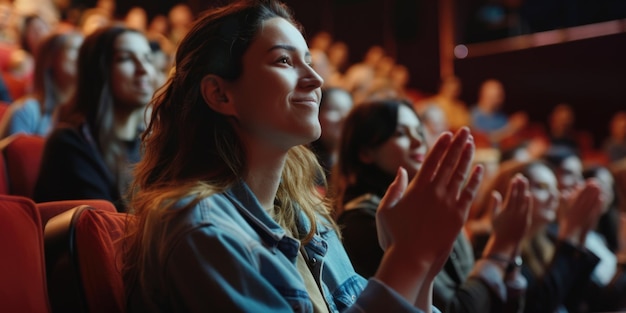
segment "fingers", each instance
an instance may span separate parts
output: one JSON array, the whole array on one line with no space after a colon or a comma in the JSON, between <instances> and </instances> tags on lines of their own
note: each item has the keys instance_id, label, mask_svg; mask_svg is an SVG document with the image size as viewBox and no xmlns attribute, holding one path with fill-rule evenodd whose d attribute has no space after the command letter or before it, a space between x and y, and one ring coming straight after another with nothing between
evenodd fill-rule
<instances>
[{"instance_id":1,"label":"fingers","mask_svg":"<svg viewBox=\"0 0 626 313\"><path fill-rule=\"evenodd\" d=\"M458 203L459 209L465 210L465 217L467 217L468 210L475 197L481 182L484 171L483 165L478 165L474 167L474 168L469 178L467 183L463 189L460 195Z\"/></svg>"},{"instance_id":2,"label":"fingers","mask_svg":"<svg viewBox=\"0 0 626 313\"><path fill-rule=\"evenodd\" d=\"M452 139L452 136L450 132L445 132L439 136L437 140L428 153L424 161L418 174L416 179L419 180L421 186L431 183L433 176L436 172L440 162L449 146Z\"/></svg>"},{"instance_id":3,"label":"fingers","mask_svg":"<svg viewBox=\"0 0 626 313\"><path fill-rule=\"evenodd\" d=\"M577 206L580 210L587 211L591 209L596 207L597 204L600 200L600 188L596 181L591 180L587 182L576 198Z\"/></svg>"},{"instance_id":4,"label":"fingers","mask_svg":"<svg viewBox=\"0 0 626 313\"><path fill-rule=\"evenodd\" d=\"M529 230L532 222L532 212L533 208L532 197L530 190L527 187L524 194L524 202L526 203L525 210L524 220L525 222L525 233Z\"/></svg>"},{"instance_id":5,"label":"fingers","mask_svg":"<svg viewBox=\"0 0 626 313\"><path fill-rule=\"evenodd\" d=\"M402 195L407 188L408 180L408 175L406 169L399 167L395 178L388 188L379 205L378 210L384 210L389 209L395 206L397 202L401 199Z\"/></svg>"},{"instance_id":6,"label":"fingers","mask_svg":"<svg viewBox=\"0 0 626 313\"><path fill-rule=\"evenodd\" d=\"M472 161L474 156L475 148L471 135L467 140L459 157L455 167L453 169L446 188L448 194L455 195L458 199L458 196L469 172Z\"/></svg>"},{"instance_id":7,"label":"fingers","mask_svg":"<svg viewBox=\"0 0 626 313\"><path fill-rule=\"evenodd\" d=\"M469 168L469 164L464 164L471 162L471 157L473 157L473 143L469 147L466 145L470 136L469 130L467 127L463 127L456 133L439 164L435 177L432 180L434 186L446 186L447 192L452 192L450 187L451 175L456 174L455 178L453 181L453 186L461 186L457 182L464 179L468 168ZM461 170L463 169L467 170L464 172ZM467 151L469 149L472 151ZM458 193L453 194L458 195Z\"/></svg>"},{"instance_id":8,"label":"fingers","mask_svg":"<svg viewBox=\"0 0 626 313\"><path fill-rule=\"evenodd\" d=\"M490 205L493 218L494 217L498 216L502 210L502 198L501 194L497 191L493 190L491 194L491 198Z\"/></svg>"},{"instance_id":9,"label":"fingers","mask_svg":"<svg viewBox=\"0 0 626 313\"><path fill-rule=\"evenodd\" d=\"M522 174L518 174L510 181L508 188L507 197L505 201L505 206L508 210L519 211L525 203L524 202L525 193L528 189L528 181Z\"/></svg>"},{"instance_id":10,"label":"fingers","mask_svg":"<svg viewBox=\"0 0 626 313\"><path fill-rule=\"evenodd\" d=\"M527 178L520 175L520 179L519 181L520 185L519 196L519 207L517 213L519 217L515 220L524 221L524 234L528 229L531 222L531 204L532 206L531 198L531 194L529 188L529 183Z\"/></svg>"}]
</instances>

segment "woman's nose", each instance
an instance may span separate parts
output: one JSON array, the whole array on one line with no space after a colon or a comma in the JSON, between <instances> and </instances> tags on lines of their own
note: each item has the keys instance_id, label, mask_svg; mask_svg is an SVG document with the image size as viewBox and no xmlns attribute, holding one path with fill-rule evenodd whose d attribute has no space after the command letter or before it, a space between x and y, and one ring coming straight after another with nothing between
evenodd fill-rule
<instances>
[{"instance_id":1,"label":"woman's nose","mask_svg":"<svg viewBox=\"0 0 626 313\"><path fill-rule=\"evenodd\" d=\"M300 81L301 86L306 88L313 89L320 88L323 84L324 81L322 77L309 65L305 65L303 73L301 78Z\"/></svg>"}]
</instances>

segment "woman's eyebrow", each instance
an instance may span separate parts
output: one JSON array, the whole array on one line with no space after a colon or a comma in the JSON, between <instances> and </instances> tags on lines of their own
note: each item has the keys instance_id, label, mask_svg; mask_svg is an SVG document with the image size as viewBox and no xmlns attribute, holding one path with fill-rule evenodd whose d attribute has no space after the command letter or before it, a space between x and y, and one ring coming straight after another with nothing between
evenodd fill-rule
<instances>
[{"instance_id":1,"label":"woman's eyebrow","mask_svg":"<svg viewBox=\"0 0 626 313\"><path fill-rule=\"evenodd\" d=\"M293 46L289 45L279 44L273 46L268 49L268 52L275 50L280 50L278 49L286 50L292 52L298 51L297 50L297 48ZM305 51L305 56L307 57L311 56L311 54L309 50Z\"/></svg>"}]
</instances>

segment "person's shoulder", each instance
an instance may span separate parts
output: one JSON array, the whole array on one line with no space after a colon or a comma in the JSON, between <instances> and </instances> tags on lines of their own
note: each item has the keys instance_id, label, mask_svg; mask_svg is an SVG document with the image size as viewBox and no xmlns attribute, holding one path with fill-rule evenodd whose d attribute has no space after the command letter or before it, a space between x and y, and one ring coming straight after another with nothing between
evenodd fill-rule
<instances>
[{"instance_id":1,"label":"person's shoulder","mask_svg":"<svg viewBox=\"0 0 626 313\"><path fill-rule=\"evenodd\" d=\"M369 215L375 215L378 206L381 200L379 196L369 193L367 193L355 198L348 202L344 206L344 213L347 214L363 213Z\"/></svg>"},{"instance_id":2,"label":"person's shoulder","mask_svg":"<svg viewBox=\"0 0 626 313\"><path fill-rule=\"evenodd\" d=\"M51 131L47 138L47 141L52 142L69 142L67 143L73 142L73 143L85 141L84 136L81 135L80 129L74 127L67 124L60 124Z\"/></svg>"},{"instance_id":3,"label":"person's shoulder","mask_svg":"<svg viewBox=\"0 0 626 313\"><path fill-rule=\"evenodd\" d=\"M76 155L79 150L81 155L85 155L91 158L96 152L89 141L81 131L80 129L66 124L62 124L54 128L46 138L46 149L56 151L65 155Z\"/></svg>"},{"instance_id":4,"label":"person's shoulder","mask_svg":"<svg viewBox=\"0 0 626 313\"><path fill-rule=\"evenodd\" d=\"M39 106L39 102L35 98L28 96L17 99L10 104L11 108L16 111L19 110L31 109L38 108Z\"/></svg>"},{"instance_id":5,"label":"person's shoulder","mask_svg":"<svg viewBox=\"0 0 626 313\"><path fill-rule=\"evenodd\" d=\"M189 196L180 200L168 210L175 210L162 226L162 231L169 239L168 245L178 246L187 243L201 241L205 243L209 243L232 246L236 246L247 251L256 247L262 246L262 240L251 227L249 221L244 218L233 203L222 193L216 193L203 198Z\"/></svg>"},{"instance_id":6,"label":"person's shoulder","mask_svg":"<svg viewBox=\"0 0 626 313\"><path fill-rule=\"evenodd\" d=\"M180 227L189 229L212 225L217 226L231 223L239 215L235 206L223 193L217 192L202 198L195 196L188 196L177 201L176 204L169 209L177 211L175 220L177 220L176 224Z\"/></svg>"}]
</instances>

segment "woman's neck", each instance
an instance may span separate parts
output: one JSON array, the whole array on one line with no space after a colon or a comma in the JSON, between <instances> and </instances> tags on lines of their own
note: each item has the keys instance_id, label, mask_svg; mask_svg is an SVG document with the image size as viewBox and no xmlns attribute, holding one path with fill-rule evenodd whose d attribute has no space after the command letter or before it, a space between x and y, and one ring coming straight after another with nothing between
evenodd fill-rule
<instances>
[{"instance_id":1,"label":"woman's neck","mask_svg":"<svg viewBox=\"0 0 626 313\"><path fill-rule=\"evenodd\" d=\"M266 149L255 149L247 145L247 171L244 176L244 180L248 186L255 195L263 208L268 212L272 211L274 207L274 202L287 156L287 153L271 152Z\"/></svg>"},{"instance_id":2,"label":"woman's neck","mask_svg":"<svg viewBox=\"0 0 626 313\"><path fill-rule=\"evenodd\" d=\"M118 110L113 114L115 114L114 121L114 130L117 138L121 140L131 141L137 139L137 132L142 121L143 114L144 108L132 111L126 111Z\"/></svg>"}]
</instances>

